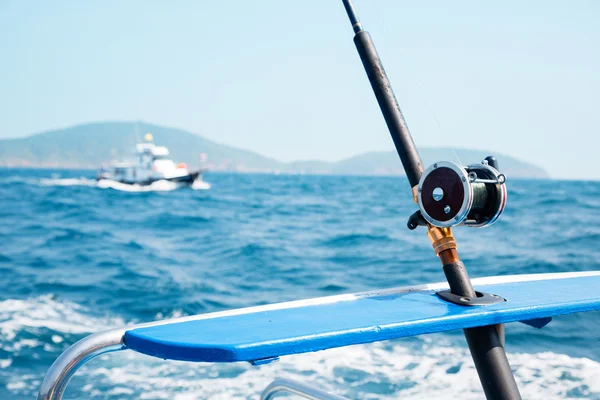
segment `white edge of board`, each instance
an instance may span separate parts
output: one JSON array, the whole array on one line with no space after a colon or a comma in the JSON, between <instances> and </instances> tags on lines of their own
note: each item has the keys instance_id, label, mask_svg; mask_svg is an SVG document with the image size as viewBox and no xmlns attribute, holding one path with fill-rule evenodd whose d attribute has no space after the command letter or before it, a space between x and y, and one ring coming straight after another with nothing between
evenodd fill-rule
<instances>
[{"instance_id":1,"label":"white edge of board","mask_svg":"<svg viewBox=\"0 0 600 400\"><path fill-rule=\"evenodd\" d=\"M350 294L345 294L322 297L256 306L176 318L134 325L126 327L126 331L144 328L178 323L202 320L279 310L349 301L370 297L416 292L448 289L448 282L436 282L438 283L425 284L369 291ZM600 276L600 271L585 271L581 272L547 273L498 276L475 278L470 281L475 286L552 280Z\"/></svg>"}]
</instances>

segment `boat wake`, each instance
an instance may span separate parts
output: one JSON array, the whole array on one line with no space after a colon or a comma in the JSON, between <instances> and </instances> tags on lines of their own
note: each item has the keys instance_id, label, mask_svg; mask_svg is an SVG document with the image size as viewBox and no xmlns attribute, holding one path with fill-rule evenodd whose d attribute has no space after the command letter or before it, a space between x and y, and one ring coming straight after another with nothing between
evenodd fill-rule
<instances>
[{"instance_id":1,"label":"boat wake","mask_svg":"<svg viewBox=\"0 0 600 400\"><path fill-rule=\"evenodd\" d=\"M97 181L93 179L89 179L84 177L76 178L61 178L55 177L57 178L41 178L37 183L41 186L87 186L92 187L97 186ZM36 182L34 179L33 182Z\"/></svg>"},{"instance_id":2,"label":"boat wake","mask_svg":"<svg viewBox=\"0 0 600 400\"><path fill-rule=\"evenodd\" d=\"M210 183L200 180L195 180L191 186L191 188L194 190L206 190L210 189L211 186Z\"/></svg>"},{"instance_id":3,"label":"boat wake","mask_svg":"<svg viewBox=\"0 0 600 400\"><path fill-rule=\"evenodd\" d=\"M193 190L208 190L212 186L207 182L197 180L191 185L163 180L156 181L149 185L128 184L108 179L96 180L83 177L78 178L44 178L27 183L36 183L42 186L56 186L60 187L75 186L80 186L95 187L103 189L112 189L125 192L162 192L171 191L183 188L189 187Z\"/></svg>"},{"instance_id":4,"label":"boat wake","mask_svg":"<svg viewBox=\"0 0 600 400\"><path fill-rule=\"evenodd\" d=\"M80 371L73 381L70 393L78 393L78 397L117 399L125 397L141 397L159 399L184 399L207 398L211 399L254 398L276 377L290 378L313 384L328 391L354 398L446 399L450 396L476 400L483 397L477 374L465 345L459 347L447 335L429 335L421 337L284 357L278 362L254 368L246 363L228 364L197 364L173 361L168 363L139 354L126 351L103 356ZM45 354L37 372L41 374L66 347L91 332L126 325L120 317L92 316L89 309L75 303L60 301L49 295L22 300L7 300L0 302L0 353L5 354L0 361L0 377L6 369L17 368L36 354ZM524 398L600 398L600 382L596 379L600 363L583 357L572 357L551 352L533 353L510 353L509 358ZM35 373L15 374L9 376L5 387L10 398L33 397L39 386L41 376Z\"/></svg>"},{"instance_id":5,"label":"boat wake","mask_svg":"<svg viewBox=\"0 0 600 400\"><path fill-rule=\"evenodd\" d=\"M163 180L156 181L149 185L127 184L111 180L103 179L98 181L97 186L103 189L112 189L127 192L160 192L171 191L188 186L184 184L180 184Z\"/></svg>"}]
</instances>

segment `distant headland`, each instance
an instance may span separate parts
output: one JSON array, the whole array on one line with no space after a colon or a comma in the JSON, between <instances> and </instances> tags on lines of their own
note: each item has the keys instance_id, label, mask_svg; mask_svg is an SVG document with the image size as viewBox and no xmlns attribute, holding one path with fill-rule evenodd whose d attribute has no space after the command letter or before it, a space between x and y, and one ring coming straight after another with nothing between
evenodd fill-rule
<instances>
[{"instance_id":1,"label":"distant headland","mask_svg":"<svg viewBox=\"0 0 600 400\"><path fill-rule=\"evenodd\" d=\"M220 144L188 131L140 122L97 122L39 133L22 138L0 140L0 167L62 168L94 169L110 159L127 156L138 141L141 141L145 132L152 132L156 143L168 147L173 159L194 166L199 164L213 171L349 175L405 175L396 152L368 152L335 162L312 160L284 162L258 154L254 152ZM440 160L455 160L457 156L463 163L471 163L481 160L490 153L480 150L428 147L419 149L425 166ZM506 155L495 153L503 173L510 177L523 178L549 178L548 172L539 167Z\"/></svg>"}]
</instances>

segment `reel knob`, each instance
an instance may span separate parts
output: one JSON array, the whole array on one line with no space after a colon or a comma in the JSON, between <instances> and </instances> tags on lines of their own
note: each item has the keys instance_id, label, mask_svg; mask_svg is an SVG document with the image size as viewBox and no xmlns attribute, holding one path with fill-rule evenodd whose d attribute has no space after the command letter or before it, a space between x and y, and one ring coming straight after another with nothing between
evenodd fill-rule
<instances>
[{"instance_id":1,"label":"reel knob","mask_svg":"<svg viewBox=\"0 0 600 400\"><path fill-rule=\"evenodd\" d=\"M485 160L482 164L473 164L463 167L451 162L445 161L438 162L429 167L422 175L419 183L417 197L421 213L427 222L438 227L449 227L459 225L464 225L474 227L486 227L496 221L504 209L506 204L507 194L504 175L500 173Z\"/></svg>"}]
</instances>

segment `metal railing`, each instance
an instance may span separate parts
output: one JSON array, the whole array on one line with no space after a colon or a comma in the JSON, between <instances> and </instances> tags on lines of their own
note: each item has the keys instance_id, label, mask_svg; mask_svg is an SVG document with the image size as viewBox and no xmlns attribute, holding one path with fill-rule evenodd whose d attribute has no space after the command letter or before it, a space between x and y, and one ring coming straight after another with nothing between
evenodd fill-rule
<instances>
[{"instance_id":1,"label":"metal railing","mask_svg":"<svg viewBox=\"0 0 600 400\"><path fill-rule=\"evenodd\" d=\"M93 358L105 353L124 349L123 338L126 329L115 329L90 335L79 341L70 347L63 353L59 357L52 365L45 376L40 388L37 399L40 400L61 400L64 392L71 378L82 365Z\"/></svg>"},{"instance_id":2,"label":"metal railing","mask_svg":"<svg viewBox=\"0 0 600 400\"><path fill-rule=\"evenodd\" d=\"M289 393L297 395L310 400L348 400L347 398L326 392L326 391L313 387L304 383L289 379L280 378L275 380L267 386L261 395L261 400L271 400L281 393Z\"/></svg>"}]
</instances>

